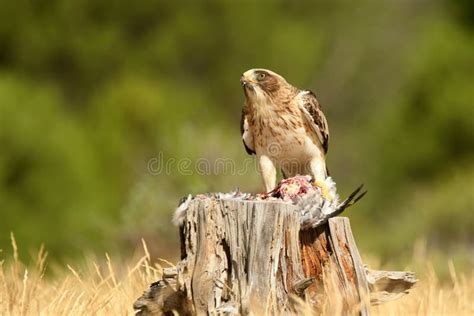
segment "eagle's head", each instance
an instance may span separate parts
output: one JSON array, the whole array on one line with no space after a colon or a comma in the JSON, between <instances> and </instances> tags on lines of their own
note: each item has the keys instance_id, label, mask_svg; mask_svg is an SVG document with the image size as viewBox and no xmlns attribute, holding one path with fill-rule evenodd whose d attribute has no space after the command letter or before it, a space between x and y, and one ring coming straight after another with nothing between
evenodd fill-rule
<instances>
[{"instance_id":1,"label":"eagle's head","mask_svg":"<svg viewBox=\"0 0 474 316\"><path fill-rule=\"evenodd\" d=\"M242 85L247 99L251 100L258 99L263 99L272 98L280 92L292 88L283 77L276 73L266 69L251 69L245 72L244 72L240 79Z\"/></svg>"}]
</instances>

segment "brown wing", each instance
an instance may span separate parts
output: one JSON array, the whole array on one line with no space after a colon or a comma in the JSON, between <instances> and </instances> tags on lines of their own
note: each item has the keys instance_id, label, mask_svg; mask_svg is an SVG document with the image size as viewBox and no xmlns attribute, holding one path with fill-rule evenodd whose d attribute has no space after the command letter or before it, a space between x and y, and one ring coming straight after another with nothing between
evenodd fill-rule
<instances>
[{"instance_id":1,"label":"brown wing","mask_svg":"<svg viewBox=\"0 0 474 316\"><path fill-rule=\"evenodd\" d=\"M241 118L240 123L240 129L241 135L243 142L246 151L249 155L256 154L254 147L253 133L252 132L249 125L248 120L247 108L245 105L242 110Z\"/></svg>"},{"instance_id":2,"label":"brown wing","mask_svg":"<svg viewBox=\"0 0 474 316\"><path fill-rule=\"evenodd\" d=\"M312 128L315 132L324 150L325 154L326 154L328 150L329 138L329 131L327 121L320 105L316 98L316 95L310 91L301 91L300 106L302 109L305 117Z\"/></svg>"}]
</instances>

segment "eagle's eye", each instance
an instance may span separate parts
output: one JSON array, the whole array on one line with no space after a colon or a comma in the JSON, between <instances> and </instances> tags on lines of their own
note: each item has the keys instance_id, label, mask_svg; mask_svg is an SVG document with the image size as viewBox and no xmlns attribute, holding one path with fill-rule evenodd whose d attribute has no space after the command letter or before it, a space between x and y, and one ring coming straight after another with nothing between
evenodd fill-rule
<instances>
[{"instance_id":1,"label":"eagle's eye","mask_svg":"<svg viewBox=\"0 0 474 316\"><path fill-rule=\"evenodd\" d=\"M257 76L257 80L260 81L261 81L265 79L266 75L265 73L259 73Z\"/></svg>"}]
</instances>

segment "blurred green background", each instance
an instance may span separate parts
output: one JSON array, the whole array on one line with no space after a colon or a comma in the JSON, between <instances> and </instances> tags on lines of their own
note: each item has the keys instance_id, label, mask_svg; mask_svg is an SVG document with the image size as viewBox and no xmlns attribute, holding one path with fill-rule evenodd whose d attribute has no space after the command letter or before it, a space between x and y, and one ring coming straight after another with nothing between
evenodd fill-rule
<instances>
[{"instance_id":1,"label":"blurred green background","mask_svg":"<svg viewBox=\"0 0 474 316\"><path fill-rule=\"evenodd\" d=\"M260 192L261 180L252 166L245 174L184 174L173 167L170 172L150 173L149 160L163 155L163 161L232 158L238 165L248 158L240 141L239 122L243 95L238 78L248 68L265 67L280 73L297 86L315 91L326 112L331 132L328 165L343 197L362 182L370 192L358 205L348 211L361 251L385 262L405 262L415 252L418 260L430 259L444 261L452 257L460 267L473 266L474 222L474 1L468 1L222 1L30 1L0 1L0 247L8 251L10 231L14 232L23 255L44 242L53 259L62 260L88 252L113 252L128 257L144 236L156 257L177 258L179 251L177 229L169 223L179 198L189 193L230 190L238 186L245 191Z\"/></svg>"}]
</instances>

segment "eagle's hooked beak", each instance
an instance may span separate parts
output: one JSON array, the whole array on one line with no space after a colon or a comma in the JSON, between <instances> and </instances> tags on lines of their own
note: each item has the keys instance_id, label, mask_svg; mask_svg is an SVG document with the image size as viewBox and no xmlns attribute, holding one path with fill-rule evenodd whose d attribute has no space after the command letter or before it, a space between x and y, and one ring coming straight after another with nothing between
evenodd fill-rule
<instances>
[{"instance_id":1,"label":"eagle's hooked beak","mask_svg":"<svg viewBox=\"0 0 474 316\"><path fill-rule=\"evenodd\" d=\"M258 82L256 81L251 78L250 78L244 74L244 75L241 76L240 81L241 85L244 87L246 87L249 83L251 84L255 84Z\"/></svg>"}]
</instances>

